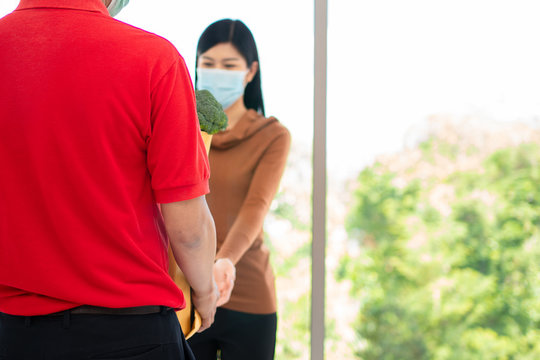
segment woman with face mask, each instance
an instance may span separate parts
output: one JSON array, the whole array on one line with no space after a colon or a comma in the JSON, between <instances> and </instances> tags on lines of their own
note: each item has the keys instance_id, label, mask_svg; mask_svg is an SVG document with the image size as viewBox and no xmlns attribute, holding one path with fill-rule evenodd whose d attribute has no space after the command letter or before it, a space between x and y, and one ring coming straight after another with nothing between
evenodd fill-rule
<instances>
[{"instance_id":1,"label":"woman with face mask","mask_svg":"<svg viewBox=\"0 0 540 360\"><path fill-rule=\"evenodd\" d=\"M226 130L213 136L209 157L211 173L210 190L207 200L216 225L218 247L214 272L221 296L214 324L211 328L192 337L189 342L198 360L215 359L220 351L223 359L273 359L276 339L277 318L276 300L273 271L269 261L269 252L263 241L263 222L278 188L285 166L290 146L290 133L274 116L266 118L261 87L261 69L255 41L250 31L242 21L226 19L211 24L203 33L198 42L196 66L196 88L209 90L222 105L230 123Z\"/></svg>"}]
</instances>

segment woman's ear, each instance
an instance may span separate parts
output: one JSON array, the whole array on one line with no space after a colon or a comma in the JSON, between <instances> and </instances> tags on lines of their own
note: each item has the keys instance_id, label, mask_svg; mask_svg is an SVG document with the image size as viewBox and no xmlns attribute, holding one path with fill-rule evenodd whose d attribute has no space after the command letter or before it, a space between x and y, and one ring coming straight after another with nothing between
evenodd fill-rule
<instances>
[{"instance_id":1,"label":"woman's ear","mask_svg":"<svg viewBox=\"0 0 540 360\"><path fill-rule=\"evenodd\" d=\"M254 61L251 65L249 70L246 76L246 83L250 83L253 79L257 73L259 68L259 63L256 61Z\"/></svg>"}]
</instances>

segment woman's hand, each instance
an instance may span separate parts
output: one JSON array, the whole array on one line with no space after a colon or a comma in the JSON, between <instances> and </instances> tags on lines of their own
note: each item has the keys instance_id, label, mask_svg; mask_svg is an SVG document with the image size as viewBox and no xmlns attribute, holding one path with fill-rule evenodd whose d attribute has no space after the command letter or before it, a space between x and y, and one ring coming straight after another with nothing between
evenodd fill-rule
<instances>
[{"instance_id":1,"label":"woman's hand","mask_svg":"<svg viewBox=\"0 0 540 360\"><path fill-rule=\"evenodd\" d=\"M217 304L218 307L223 305L227 303L230 299L231 294L234 287L234 283L236 278L236 270L235 266L230 259L226 258L217 259L214 265L213 271L220 295Z\"/></svg>"}]
</instances>

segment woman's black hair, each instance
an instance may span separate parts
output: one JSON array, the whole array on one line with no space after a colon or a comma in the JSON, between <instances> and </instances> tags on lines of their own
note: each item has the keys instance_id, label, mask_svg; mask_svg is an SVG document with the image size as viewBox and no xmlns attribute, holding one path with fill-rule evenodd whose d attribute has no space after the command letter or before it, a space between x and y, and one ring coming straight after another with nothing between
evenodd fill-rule
<instances>
[{"instance_id":1,"label":"woman's black hair","mask_svg":"<svg viewBox=\"0 0 540 360\"><path fill-rule=\"evenodd\" d=\"M264 115L265 113L261 84L261 71L257 47L253 35L247 26L240 20L224 19L215 22L208 26L202 34L199 40L197 48L196 67L198 66L199 56L214 46L221 43L230 43L241 53L247 63L250 68L255 60L259 63L258 70L252 81L247 84L244 93L244 103L246 108L255 110ZM197 84L197 76L195 73L195 84Z\"/></svg>"}]
</instances>

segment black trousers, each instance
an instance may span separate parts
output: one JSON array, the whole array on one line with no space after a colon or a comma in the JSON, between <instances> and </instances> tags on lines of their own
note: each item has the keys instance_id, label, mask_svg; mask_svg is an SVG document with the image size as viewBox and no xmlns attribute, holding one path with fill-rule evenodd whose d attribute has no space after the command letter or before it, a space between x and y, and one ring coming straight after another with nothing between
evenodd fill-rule
<instances>
[{"instance_id":1,"label":"black trousers","mask_svg":"<svg viewBox=\"0 0 540 360\"><path fill-rule=\"evenodd\" d=\"M274 358L276 341L277 317L275 313L266 315L251 314L219 308L216 313L215 321L211 328L201 333L195 334L188 342L197 360L216 360L219 351L221 354L221 360L270 360Z\"/></svg>"},{"instance_id":2,"label":"black trousers","mask_svg":"<svg viewBox=\"0 0 540 360\"><path fill-rule=\"evenodd\" d=\"M177 360L182 359L191 360L195 359L185 340L174 311L164 310L160 313L144 315L102 315L72 314L68 312L55 316L35 316L29 317L8 315L0 313L0 360L56 360L105 359L144 360Z\"/></svg>"}]
</instances>

